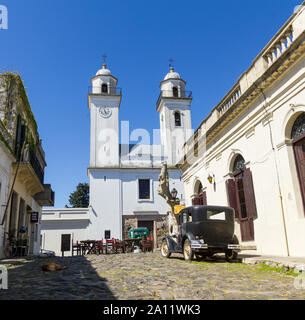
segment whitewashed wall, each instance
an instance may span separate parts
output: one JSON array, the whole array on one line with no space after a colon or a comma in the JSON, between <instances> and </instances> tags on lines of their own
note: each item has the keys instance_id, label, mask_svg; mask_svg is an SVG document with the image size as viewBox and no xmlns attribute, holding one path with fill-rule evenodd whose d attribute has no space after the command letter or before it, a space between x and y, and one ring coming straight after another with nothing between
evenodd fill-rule
<instances>
[{"instance_id":1,"label":"whitewashed wall","mask_svg":"<svg viewBox=\"0 0 305 320\"><path fill-rule=\"evenodd\" d=\"M71 251L72 249L72 240L75 244L76 241L88 240L89 215L89 209L72 209L68 208L66 209L44 209L42 212L42 219L41 234L42 238L41 249L47 250L54 251L57 256L62 256L61 247L61 236L64 234L71 234ZM65 252L65 256L69 256L73 253L72 252Z\"/></svg>"},{"instance_id":2,"label":"whitewashed wall","mask_svg":"<svg viewBox=\"0 0 305 320\"><path fill-rule=\"evenodd\" d=\"M41 223L40 219L38 223L31 223L30 220L30 215L28 214L27 213L26 218L28 221L28 229L27 234L29 241L29 251L31 254L31 250L34 255L38 255L40 252L40 237ZM16 179L14 186L14 190L18 195L18 199L17 212L19 212L19 208L20 198L21 198L25 201L25 205L31 207L32 211L34 212L38 212L41 219L41 214L42 208L34 199L28 192L28 190L26 186L19 181L19 179ZM10 178L13 179L13 177Z\"/></svg>"},{"instance_id":3,"label":"whitewashed wall","mask_svg":"<svg viewBox=\"0 0 305 320\"><path fill-rule=\"evenodd\" d=\"M160 168L154 169L90 169L90 219L91 223L89 229L89 235L90 239L103 239L105 230L111 230L111 237L122 239L122 215L145 214L166 214L168 210L165 200L158 195L158 177L160 173ZM151 179L152 195L151 199L143 201L138 199L138 179ZM184 192L183 183L180 179L181 174L179 170L169 170L170 186L171 189L176 188L178 192L179 198Z\"/></svg>"},{"instance_id":4,"label":"whitewashed wall","mask_svg":"<svg viewBox=\"0 0 305 320\"><path fill-rule=\"evenodd\" d=\"M200 160L184 175L186 196L189 206L191 202L191 197L194 193L194 187L197 180L201 181L204 188L206 188L208 204L228 205L225 182L229 177L231 161L237 153L241 154L244 158L253 175L253 181L257 207L258 219L254 221L255 229L255 243L260 254L287 256L287 252L277 175L279 173L279 181L283 199L284 217L287 227L288 243L291 256L305 256L305 218L293 152L290 142L290 135L293 122L300 113L305 111L305 59L302 59L290 72L280 79L274 87L265 93L268 102L267 111L269 115L266 119L265 100L262 96L228 129L206 154L208 166L204 166L205 161ZM209 174L215 174L216 190L208 183L207 178ZM239 225L236 225L236 234L240 233ZM272 139L270 135L270 129L272 133Z\"/></svg>"},{"instance_id":5,"label":"whitewashed wall","mask_svg":"<svg viewBox=\"0 0 305 320\"><path fill-rule=\"evenodd\" d=\"M4 150L5 146L0 141L0 182L1 186L0 195L0 223L2 220L2 218L4 214L7 203L8 196L9 190L9 185L10 169L12 161L12 157L9 156ZM5 234L4 235L5 229L5 223L2 227L0 224L0 258L3 257L3 250L4 250L3 246Z\"/></svg>"}]
</instances>

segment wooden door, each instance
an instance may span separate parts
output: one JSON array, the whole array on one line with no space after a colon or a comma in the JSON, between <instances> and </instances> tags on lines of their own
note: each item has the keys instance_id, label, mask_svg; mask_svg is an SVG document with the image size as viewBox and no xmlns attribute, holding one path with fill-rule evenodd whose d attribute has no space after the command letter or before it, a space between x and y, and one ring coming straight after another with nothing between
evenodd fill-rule
<instances>
[{"instance_id":1,"label":"wooden door","mask_svg":"<svg viewBox=\"0 0 305 320\"><path fill-rule=\"evenodd\" d=\"M207 196L206 192L201 192L196 198L192 199L192 205L195 206L200 205L207 206Z\"/></svg>"},{"instance_id":2,"label":"wooden door","mask_svg":"<svg viewBox=\"0 0 305 320\"><path fill-rule=\"evenodd\" d=\"M11 200L10 216L9 223L9 232L11 236L17 237L18 233L18 229L17 231L18 225L18 214L17 210L18 204L18 194L15 192L13 192Z\"/></svg>"},{"instance_id":3,"label":"wooden door","mask_svg":"<svg viewBox=\"0 0 305 320\"><path fill-rule=\"evenodd\" d=\"M199 194L200 204L201 205L207 206L207 196L206 192L203 192Z\"/></svg>"},{"instance_id":4,"label":"wooden door","mask_svg":"<svg viewBox=\"0 0 305 320\"><path fill-rule=\"evenodd\" d=\"M67 252L71 250L71 234L62 234L61 237L61 251L63 252Z\"/></svg>"},{"instance_id":5,"label":"wooden door","mask_svg":"<svg viewBox=\"0 0 305 320\"><path fill-rule=\"evenodd\" d=\"M295 158L298 175L300 186L301 193L303 201L304 211L304 215L305 213L305 137L303 134L303 137L295 142L293 147L294 149Z\"/></svg>"},{"instance_id":6,"label":"wooden door","mask_svg":"<svg viewBox=\"0 0 305 320\"><path fill-rule=\"evenodd\" d=\"M227 181L227 188L228 200L229 204L235 211L235 216L239 223L240 224L242 241L246 242L248 241L252 241L255 239L254 232L254 220L257 216L255 197L251 172L248 168L237 173L234 178Z\"/></svg>"},{"instance_id":7,"label":"wooden door","mask_svg":"<svg viewBox=\"0 0 305 320\"><path fill-rule=\"evenodd\" d=\"M249 211L247 209L246 199L245 194L246 190L245 189L243 178L239 177L235 178L236 183L237 199L237 205L239 209L238 211L239 213L239 218L241 231L242 241L250 241L254 240L254 225L252 217L249 215Z\"/></svg>"}]
</instances>

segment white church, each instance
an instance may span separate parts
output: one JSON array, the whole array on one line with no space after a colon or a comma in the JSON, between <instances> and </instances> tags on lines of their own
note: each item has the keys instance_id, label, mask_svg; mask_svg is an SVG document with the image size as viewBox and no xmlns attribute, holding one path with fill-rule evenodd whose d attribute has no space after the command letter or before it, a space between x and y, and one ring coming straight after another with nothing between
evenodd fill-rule
<instances>
[{"instance_id":1,"label":"white church","mask_svg":"<svg viewBox=\"0 0 305 320\"><path fill-rule=\"evenodd\" d=\"M90 205L88 209L44 209L42 217L42 248L61 254L62 237L66 238L70 235L71 242L83 240L98 240L110 238L122 239L128 237L128 231L133 228L142 227L147 227L154 238L156 246L162 240L162 236L168 232L167 217L168 206L163 198L158 195L159 177L162 162L166 161L168 165L171 190L176 189L178 198L184 200L184 186L181 177L181 172L176 165L183 157L183 145L192 136L191 111L192 93L185 90L186 83L172 67L159 86L161 90L156 109L160 120L160 135L161 145L121 143L124 134L129 136L127 141L151 141L149 133L142 128L129 133L129 127L126 134L121 130L119 115L122 98L122 91L117 86L118 80L104 64L91 80L91 85L88 96L88 106L90 110L91 131L90 136L90 165L88 169L88 174L90 182Z\"/></svg>"},{"instance_id":2,"label":"white church","mask_svg":"<svg viewBox=\"0 0 305 320\"><path fill-rule=\"evenodd\" d=\"M183 144L192 135L191 114L190 110L192 98L190 93L185 91L186 83L172 67L160 85L161 93L157 103L157 112L159 112L161 145L129 144L120 144L119 112L121 104L121 90L117 88L117 80L104 65L91 80L92 88L87 99L91 115L90 164L88 171L90 182L90 224L88 234L89 238L93 239L113 237L121 239L126 237L129 229L135 227L147 227L155 238L159 237L162 229L166 229L165 220L168 208L163 198L158 195L158 179L162 162L167 161L169 170L170 186L178 191L178 195L183 198L184 189L180 170L174 167L183 155ZM144 142L146 140L141 129L131 133L130 140L136 141L140 136Z\"/></svg>"}]
</instances>

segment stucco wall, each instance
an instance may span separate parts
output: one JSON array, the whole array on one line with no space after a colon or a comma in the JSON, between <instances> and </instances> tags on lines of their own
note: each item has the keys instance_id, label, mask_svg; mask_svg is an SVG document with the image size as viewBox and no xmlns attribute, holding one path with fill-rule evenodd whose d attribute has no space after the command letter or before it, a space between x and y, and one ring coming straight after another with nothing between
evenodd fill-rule
<instances>
[{"instance_id":1,"label":"stucco wall","mask_svg":"<svg viewBox=\"0 0 305 320\"><path fill-rule=\"evenodd\" d=\"M76 241L88 240L89 239L88 235L89 219L88 209L73 209L68 208L64 209L44 209L42 213L42 217L41 234L42 238L41 249L47 250L54 251L57 256L62 256L61 247L61 236L64 234L71 234L71 252L65 252L65 256L70 256L72 253L72 242L76 243Z\"/></svg>"},{"instance_id":2,"label":"stucco wall","mask_svg":"<svg viewBox=\"0 0 305 320\"><path fill-rule=\"evenodd\" d=\"M7 203L9 188L9 184L10 168L12 160L7 154L4 150L5 146L0 142L0 182L1 186L0 195L0 223L1 223L5 210L5 207ZM2 226L0 225L0 259L3 255L3 246L5 234L4 235L5 229L5 227L6 223Z\"/></svg>"},{"instance_id":3,"label":"stucco wall","mask_svg":"<svg viewBox=\"0 0 305 320\"><path fill-rule=\"evenodd\" d=\"M287 249L284 228L284 221L287 229L289 252L291 256L305 256L305 250L303 244L305 240L305 220L304 213L292 147L289 141L292 123L298 114L305 111L305 58L289 72L276 81L271 89L264 91L266 99L262 95L245 111L243 115L230 125L206 151L206 163L202 158L184 174L186 200L190 204L196 180L200 180L207 192L208 204L228 205L225 182L229 178L230 168L235 155L240 154L244 157L247 167L252 170L258 217L254 222L255 228L255 242L259 253L287 256ZM215 175L216 189L206 180L209 174ZM283 212L281 208L280 189L282 194ZM235 233L240 233L238 224Z\"/></svg>"},{"instance_id":4,"label":"stucco wall","mask_svg":"<svg viewBox=\"0 0 305 320\"><path fill-rule=\"evenodd\" d=\"M138 169L110 169L106 170L100 169L90 169L90 217L91 223L89 229L89 237L93 239L99 239L104 238L104 234L105 230L111 230L111 237L122 239L122 215L134 215L141 214L147 215L166 214L168 210L165 200L158 195L158 177L160 173L160 168L154 169L143 169L139 171ZM138 200L138 179L142 178L151 180L152 196L150 200ZM181 174L179 170L169 170L170 188L176 188L178 192L179 198L184 197L184 190L183 183L180 179Z\"/></svg>"}]
</instances>

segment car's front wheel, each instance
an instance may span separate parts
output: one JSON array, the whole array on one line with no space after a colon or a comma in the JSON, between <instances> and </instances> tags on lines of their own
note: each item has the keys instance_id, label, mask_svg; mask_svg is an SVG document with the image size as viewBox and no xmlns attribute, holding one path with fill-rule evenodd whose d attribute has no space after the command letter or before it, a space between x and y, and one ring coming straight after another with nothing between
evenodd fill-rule
<instances>
[{"instance_id":1,"label":"car's front wheel","mask_svg":"<svg viewBox=\"0 0 305 320\"><path fill-rule=\"evenodd\" d=\"M187 261L192 261L194 257L194 253L191 247L191 244L189 240L187 238L184 243L183 249L184 259Z\"/></svg>"},{"instance_id":2,"label":"car's front wheel","mask_svg":"<svg viewBox=\"0 0 305 320\"><path fill-rule=\"evenodd\" d=\"M161 246L161 253L162 257L169 258L171 254L168 247L167 240L163 240Z\"/></svg>"}]
</instances>

